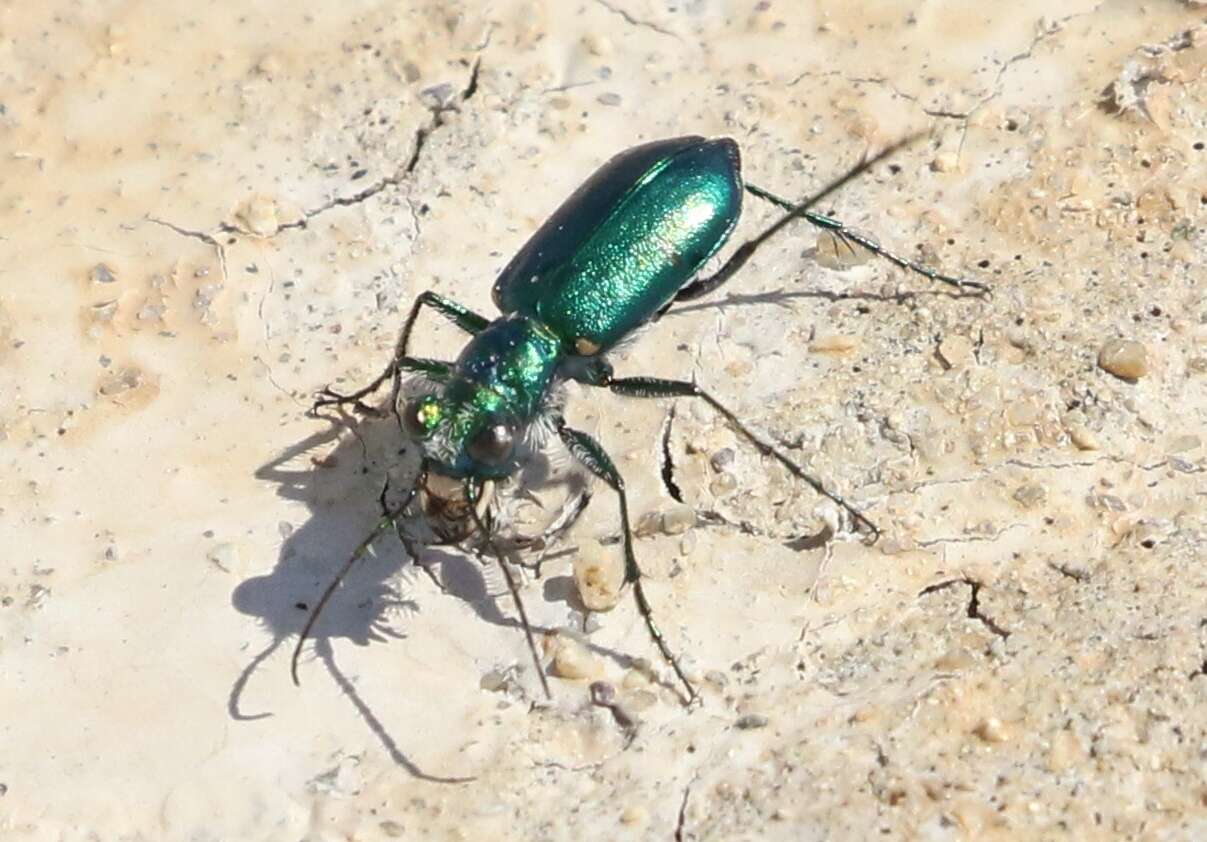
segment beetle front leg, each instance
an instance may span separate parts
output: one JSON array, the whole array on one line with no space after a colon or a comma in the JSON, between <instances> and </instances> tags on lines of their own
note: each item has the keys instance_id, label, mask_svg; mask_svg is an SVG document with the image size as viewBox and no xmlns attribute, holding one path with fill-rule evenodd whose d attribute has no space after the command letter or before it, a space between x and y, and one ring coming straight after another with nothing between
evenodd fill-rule
<instances>
[{"instance_id":1,"label":"beetle front leg","mask_svg":"<svg viewBox=\"0 0 1207 842\"><path fill-rule=\"evenodd\" d=\"M408 348L411 334L420 312L425 307L429 307L444 316L455 325L471 335L475 335L489 324L489 320L458 303L426 290L417 297L408 314L395 345L394 352L389 363L381 374L365 387L347 395L341 394L325 387L320 393L321 397L314 404L312 411L325 406L352 403L357 405L358 410L365 407L361 400L377 391L386 380L393 379L392 405L396 403L401 386L402 372L415 370L405 366L403 362L408 359Z\"/></svg>"},{"instance_id":2,"label":"beetle front leg","mask_svg":"<svg viewBox=\"0 0 1207 842\"><path fill-rule=\"evenodd\" d=\"M642 574L635 555L624 481L602 446L586 433L567 426L563 417L554 418L557 433L574 458L613 489L618 495L622 533L622 542L625 561L625 582L631 584L638 609L644 620L649 633L659 650L687 691L687 705L691 706L697 698L697 692L687 677L654 620L651 606L645 594L642 582Z\"/></svg>"},{"instance_id":3,"label":"beetle front leg","mask_svg":"<svg viewBox=\"0 0 1207 842\"><path fill-rule=\"evenodd\" d=\"M397 395L403 373L418 373L438 382L446 381L452 374L452 364L443 361L405 356L400 356L393 359L385 372L369 385L353 393L346 395L335 392L329 388L324 388L310 410L310 415L327 406L341 406L351 402L362 415L371 415L379 412L364 403L362 399L376 391L384 380L391 375L395 378L394 396L390 406L397 413Z\"/></svg>"}]
</instances>

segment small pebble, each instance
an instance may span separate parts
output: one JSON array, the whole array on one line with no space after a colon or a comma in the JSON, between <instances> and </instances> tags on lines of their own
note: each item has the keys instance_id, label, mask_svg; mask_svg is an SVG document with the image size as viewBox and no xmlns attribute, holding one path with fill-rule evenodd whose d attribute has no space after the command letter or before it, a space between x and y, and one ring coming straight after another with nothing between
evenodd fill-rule
<instances>
[{"instance_id":1,"label":"small pebble","mask_svg":"<svg viewBox=\"0 0 1207 842\"><path fill-rule=\"evenodd\" d=\"M735 722L735 726L739 729L744 730L750 730L763 728L767 726L769 721L766 716L758 714L747 714L742 716Z\"/></svg>"},{"instance_id":2,"label":"small pebble","mask_svg":"<svg viewBox=\"0 0 1207 842\"><path fill-rule=\"evenodd\" d=\"M1202 440L1198 435L1192 434L1184 434L1173 437L1170 441L1167 447L1167 452L1172 453L1179 453L1197 450L1201 446Z\"/></svg>"},{"instance_id":3,"label":"small pebble","mask_svg":"<svg viewBox=\"0 0 1207 842\"><path fill-rule=\"evenodd\" d=\"M139 370L131 368L125 368L100 381L98 388L98 393L106 397L113 397L137 388L142 384L142 376Z\"/></svg>"},{"instance_id":4,"label":"small pebble","mask_svg":"<svg viewBox=\"0 0 1207 842\"><path fill-rule=\"evenodd\" d=\"M235 217L241 228L250 234L259 237L270 237L276 234L280 228L277 205L275 201L268 197L256 194L236 210Z\"/></svg>"},{"instance_id":5,"label":"small pebble","mask_svg":"<svg viewBox=\"0 0 1207 842\"><path fill-rule=\"evenodd\" d=\"M110 267L103 263L98 263L92 269L90 275L91 280L96 283L108 284L114 283L117 279Z\"/></svg>"},{"instance_id":6,"label":"small pebble","mask_svg":"<svg viewBox=\"0 0 1207 842\"><path fill-rule=\"evenodd\" d=\"M1049 562L1051 567L1062 574L1079 582L1089 581L1091 574L1089 567L1081 561L1066 559L1059 562Z\"/></svg>"},{"instance_id":7,"label":"small pebble","mask_svg":"<svg viewBox=\"0 0 1207 842\"><path fill-rule=\"evenodd\" d=\"M1073 444L1080 450L1087 451L1099 450L1101 446L1098 438L1093 432L1083 425L1071 425L1067 427L1067 431Z\"/></svg>"},{"instance_id":8,"label":"small pebble","mask_svg":"<svg viewBox=\"0 0 1207 842\"><path fill-rule=\"evenodd\" d=\"M710 459L710 463L714 471L721 472L732 465L735 459L735 449L726 447L713 454Z\"/></svg>"},{"instance_id":9,"label":"small pebble","mask_svg":"<svg viewBox=\"0 0 1207 842\"><path fill-rule=\"evenodd\" d=\"M623 563L620 554L594 541L584 542L573 564L573 574L578 594L583 606L593 612L605 612L614 608L619 601L624 580Z\"/></svg>"},{"instance_id":10,"label":"small pebble","mask_svg":"<svg viewBox=\"0 0 1207 842\"><path fill-rule=\"evenodd\" d=\"M680 535L688 531L696 525L696 514L693 508L686 505L680 504L664 512L661 519L661 528L663 533L667 535Z\"/></svg>"},{"instance_id":11,"label":"small pebble","mask_svg":"<svg viewBox=\"0 0 1207 842\"><path fill-rule=\"evenodd\" d=\"M497 692L505 689L509 683L510 677L508 671L495 669L489 671L482 676L479 683L480 688L488 692Z\"/></svg>"},{"instance_id":12,"label":"small pebble","mask_svg":"<svg viewBox=\"0 0 1207 842\"><path fill-rule=\"evenodd\" d=\"M738 486L737 478L730 472L726 471L717 474L717 475L710 484L709 489L711 493L714 497L722 497L734 491Z\"/></svg>"},{"instance_id":13,"label":"small pebble","mask_svg":"<svg viewBox=\"0 0 1207 842\"><path fill-rule=\"evenodd\" d=\"M267 54L259 60L254 69L255 72L261 75L271 77L279 75L282 68L281 63L278 57L272 54Z\"/></svg>"},{"instance_id":14,"label":"small pebble","mask_svg":"<svg viewBox=\"0 0 1207 842\"><path fill-rule=\"evenodd\" d=\"M690 556L696 549L698 542L695 533L689 531L680 539L679 546L679 552L685 556Z\"/></svg>"},{"instance_id":15,"label":"small pebble","mask_svg":"<svg viewBox=\"0 0 1207 842\"><path fill-rule=\"evenodd\" d=\"M546 639L546 653L552 652L552 673L558 677L571 680L593 680L600 677L603 671L601 664L582 643L569 634L563 631Z\"/></svg>"},{"instance_id":16,"label":"small pebble","mask_svg":"<svg viewBox=\"0 0 1207 842\"><path fill-rule=\"evenodd\" d=\"M660 512L655 511L651 511L643 514L638 520L633 529L634 534L638 537L648 537L658 533L661 529L662 517Z\"/></svg>"},{"instance_id":17,"label":"small pebble","mask_svg":"<svg viewBox=\"0 0 1207 842\"><path fill-rule=\"evenodd\" d=\"M1024 327L1017 325L1012 325L1005 330L1005 337L1008 343L1013 347L1024 352L1031 352L1035 350L1035 344L1030 333Z\"/></svg>"},{"instance_id":18,"label":"small pebble","mask_svg":"<svg viewBox=\"0 0 1207 842\"><path fill-rule=\"evenodd\" d=\"M942 361L952 368L958 369L966 366L973 357L973 343L967 337L958 335L951 335L945 337L939 344L937 351Z\"/></svg>"},{"instance_id":19,"label":"small pebble","mask_svg":"<svg viewBox=\"0 0 1207 842\"><path fill-rule=\"evenodd\" d=\"M939 154L933 159L930 165L931 170L935 172L953 172L957 170L959 166L959 157L956 151L947 151Z\"/></svg>"},{"instance_id":20,"label":"small pebble","mask_svg":"<svg viewBox=\"0 0 1207 842\"><path fill-rule=\"evenodd\" d=\"M1105 343L1100 350L1098 357L1098 364L1105 371L1125 381L1134 382L1148 373L1147 349L1143 344L1132 340L1112 339Z\"/></svg>"},{"instance_id":21,"label":"small pebble","mask_svg":"<svg viewBox=\"0 0 1207 842\"><path fill-rule=\"evenodd\" d=\"M118 310L119 302L115 299L94 303L91 308L92 318L98 322L108 322L112 321Z\"/></svg>"},{"instance_id":22,"label":"small pebble","mask_svg":"<svg viewBox=\"0 0 1207 842\"><path fill-rule=\"evenodd\" d=\"M639 713L653 708L658 703L658 697L654 692L644 689L638 689L625 694L625 709L631 713Z\"/></svg>"},{"instance_id":23,"label":"small pebble","mask_svg":"<svg viewBox=\"0 0 1207 842\"><path fill-rule=\"evenodd\" d=\"M974 730L974 734L984 741L991 743L998 743L1006 741L1009 737L1008 729L1002 721L995 717L988 717L980 722Z\"/></svg>"},{"instance_id":24,"label":"small pebble","mask_svg":"<svg viewBox=\"0 0 1207 842\"><path fill-rule=\"evenodd\" d=\"M51 593L51 589L39 584L34 584L29 587L29 592L26 599L25 606L27 608L36 610L41 608Z\"/></svg>"},{"instance_id":25,"label":"small pebble","mask_svg":"<svg viewBox=\"0 0 1207 842\"><path fill-rule=\"evenodd\" d=\"M839 271L845 270L868 262L871 258L871 253L865 249L847 240L841 239L829 231L822 231L818 236L814 253L814 257L817 263L826 268Z\"/></svg>"},{"instance_id":26,"label":"small pebble","mask_svg":"<svg viewBox=\"0 0 1207 842\"><path fill-rule=\"evenodd\" d=\"M615 703L616 699L616 691L614 686L609 682L600 680L592 682L589 688L592 704L604 706L609 706Z\"/></svg>"},{"instance_id":27,"label":"small pebble","mask_svg":"<svg viewBox=\"0 0 1207 842\"><path fill-rule=\"evenodd\" d=\"M628 807L621 813L620 820L622 824L631 826L644 823L648 815L646 810L640 806L634 805Z\"/></svg>"},{"instance_id":28,"label":"small pebble","mask_svg":"<svg viewBox=\"0 0 1207 842\"><path fill-rule=\"evenodd\" d=\"M1047 496L1047 491L1043 485L1036 483L1028 483L1019 487L1013 495L1013 499L1025 507L1029 508L1043 502Z\"/></svg>"},{"instance_id":29,"label":"small pebble","mask_svg":"<svg viewBox=\"0 0 1207 842\"><path fill-rule=\"evenodd\" d=\"M1025 427L1033 425L1040 420L1040 410L1035 404L1025 400L1010 402L1006 414L1008 422L1015 427Z\"/></svg>"},{"instance_id":30,"label":"small pebble","mask_svg":"<svg viewBox=\"0 0 1207 842\"><path fill-rule=\"evenodd\" d=\"M622 99L620 95L615 93L605 93L597 96L597 101L601 104L607 106L618 106L622 103Z\"/></svg>"},{"instance_id":31,"label":"small pebble","mask_svg":"<svg viewBox=\"0 0 1207 842\"><path fill-rule=\"evenodd\" d=\"M627 670L621 683L624 688L629 690L648 687L651 683L651 677L647 672L637 668Z\"/></svg>"},{"instance_id":32,"label":"small pebble","mask_svg":"<svg viewBox=\"0 0 1207 842\"><path fill-rule=\"evenodd\" d=\"M582 38L583 45L591 55L599 57L605 57L611 55L614 51L614 46L612 41L607 37L594 34L588 34Z\"/></svg>"},{"instance_id":33,"label":"small pebble","mask_svg":"<svg viewBox=\"0 0 1207 842\"><path fill-rule=\"evenodd\" d=\"M810 343L809 347L812 352L817 353L842 354L853 352L860 346L859 338L851 335L833 334L822 334L815 337Z\"/></svg>"},{"instance_id":34,"label":"small pebble","mask_svg":"<svg viewBox=\"0 0 1207 842\"><path fill-rule=\"evenodd\" d=\"M420 96L438 108L444 108L449 106L457 92L457 90L453 84L449 82L442 82L425 88L420 91Z\"/></svg>"},{"instance_id":35,"label":"small pebble","mask_svg":"<svg viewBox=\"0 0 1207 842\"><path fill-rule=\"evenodd\" d=\"M1076 735L1071 730L1061 730L1052 738L1047 760L1048 769L1055 773L1060 773L1072 767L1081 761L1084 755L1080 742Z\"/></svg>"},{"instance_id":36,"label":"small pebble","mask_svg":"<svg viewBox=\"0 0 1207 842\"><path fill-rule=\"evenodd\" d=\"M405 826L393 820L384 820L377 825L388 838L402 838L405 833Z\"/></svg>"}]
</instances>

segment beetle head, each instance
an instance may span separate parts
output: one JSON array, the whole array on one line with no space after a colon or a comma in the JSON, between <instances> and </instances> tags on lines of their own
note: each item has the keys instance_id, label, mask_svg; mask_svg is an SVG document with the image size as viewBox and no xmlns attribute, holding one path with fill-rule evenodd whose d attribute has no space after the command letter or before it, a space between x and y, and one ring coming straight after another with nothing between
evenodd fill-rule
<instances>
[{"instance_id":1,"label":"beetle head","mask_svg":"<svg viewBox=\"0 0 1207 842\"><path fill-rule=\"evenodd\" d=\"M468 381L458 380L448 384L439 392L420 395L409 399L400 410L405 430L420 442L427 462L435 473L452 478L500 479L511 475L518 467L515 453L522 431L513 413L508 411L503 397L496 391Z\"/></svg>"}]
</instances>

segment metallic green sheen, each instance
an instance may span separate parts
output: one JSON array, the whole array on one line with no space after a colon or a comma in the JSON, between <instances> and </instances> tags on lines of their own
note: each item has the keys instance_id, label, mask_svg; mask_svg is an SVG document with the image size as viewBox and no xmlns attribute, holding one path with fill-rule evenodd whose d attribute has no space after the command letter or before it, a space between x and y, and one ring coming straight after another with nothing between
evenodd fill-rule
<instances>
[{"instance_id":1,"label":"metallic green sheen","mask_svg":"<svg viewBox=\"0 0 1207 842\"><path fill-rule=\"evenodd\" d=\"M603 353L659 312L728 238L740 215L742 191L738 147L733 140L686 137L647 143L618 155L597 171L533 236L495 281L494 298L505 315L482 328L466 346L435 397L439 405L438 422L425 438L425 451L445 475L500 478L514 473L515 461L491 467L470 457L469 444L485 428L501 423L521 433L541 415L551 384L568 375L560 368L570 355L592 357Z\"/></svg>"},{"instance_id":2,"label":"metallic green sheen","mask_svg":"<svg viewBox=\"0 0 1207 842\"><path fill-rule=\"evenodd\" d=\"M495 286L496 301L541 321L562 339L566 352L589 355L605 351L655 315L725 242L740 216L742 192L738 147L732 139L683 138L637 148L605 165L588 183L594 190L577 192L538 232L520 254L540 256L553 251L561 260L539 263L531 256L521 262L539 269L527 279L510 264ZM570 232L560 220L579 215L590 205L600 211L589 229L580 223ZM563 233L574 241L574 248L532 248ZM615 182L631 181L622 193ZM648 166L637 176L637 164ZM609 202L592 201L602 196Z\"/></svg>"},{"instance_id":3,"label":"metallic green sheen","mask_svg":"<svg viewBox=\"0 0 1207 842\"><path fill-rule=\"evenodd\" d=\"M707 142L697 135L649 142L626 150L614 156L587 179L540 227L508 263L496 280L492 293L496 304L503 313L520 312L534 315L537 301L547 287L547 278L565 265L594 233L602 221L608 218L631 190L651 172L679 153Z\"/></svg>"},{"instance_id":4,"label":"metallic green sheen","mask_svg":"<svg viewBox=\"0 0 1207 842\"><path fill-rule=\"evenodd\" d=\"M538 415L548 387L563 356L561 342L546 327L527 317L512 315L495 321L476 335L463 350L454 366L453 375L440 394L441 420L431 439L446 472L452 476L502 477L512 473L513 466L490 466L477 463L467 453L467 444L482 429L501 420L523 427Z\"/></svg>"},{"instance_id":5,"label":"metallic green sheen","mask_svg":"<svg viewBox=\"0 0 1207 842\"><path fill-rule=\"evenodd\" d=\"M465 347L455 364L454 371L461 378L481 385L499 393L517 416L530 418L538 410L546 388L561 358L561 347L557 336L535 320L520 315L512 315L495 321L475 336Z\"/></svg>"}]
</instances>

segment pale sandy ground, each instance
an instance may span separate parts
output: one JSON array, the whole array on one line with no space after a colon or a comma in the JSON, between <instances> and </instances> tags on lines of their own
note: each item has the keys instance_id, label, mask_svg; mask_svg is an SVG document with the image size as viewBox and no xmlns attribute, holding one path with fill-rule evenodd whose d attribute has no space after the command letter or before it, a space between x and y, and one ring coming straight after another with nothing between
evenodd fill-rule
<instances>
[{"instance_id":1,"label":"pale sandy ground","mask_svg":"<svg viewBox=\"0 0 1207 842\"><path fill-rule=\"evenodd\" d=\"M59 0L0 8L0 838L21 840L738 839L1186 839L1207 837L1207 635L1204 244L1207 213L1207 10L1198 2L647 2L82 3ZM638 727L630 747L611 712L590 705L585 682L551 678L555 701L545 707L498 571L451 551L428 556L449 594L412 569L392 539L340 591L293 688L286 662L309 601L372 523L390 427L366 422L363 439L303 414L315 389L330 382L360 383L379 370L411 298L431 288L488 312L492 278L538 223L602 160L641 140L686 133L738 137L750 181L800 197L872 150L916 129L935 134L826 204L898 248L994 285L993 300L958 299L876 261L839 272L819 265L807 225L783 235L716 299L666 319L615 359L620 372L696 377L870 514L886 533L875 548L843 531L823 547L792 549L791 540L821 529L817 496L739 444L706 408L681 405L669 433L675 480L691 505L727 520L638 542L661 623L705 693L692 714L631 666L641 657L666 674L629 599L590 622L591 661ZM636 516L673 507L660 475L667 405L572 392L572 420L600 435L630 480ZM542 628L581 627L567 554L524 587L530 612ZM1144 344L1148 370L1130 383L1099 368L1099 349L1116 337ZM600 491L568 547L616 534L615 507ZM431 355L454 353L459 336L430 325L419 339ZM773 218L751 199L739 237Z\"/></svg>"}]
</instances>

